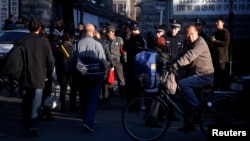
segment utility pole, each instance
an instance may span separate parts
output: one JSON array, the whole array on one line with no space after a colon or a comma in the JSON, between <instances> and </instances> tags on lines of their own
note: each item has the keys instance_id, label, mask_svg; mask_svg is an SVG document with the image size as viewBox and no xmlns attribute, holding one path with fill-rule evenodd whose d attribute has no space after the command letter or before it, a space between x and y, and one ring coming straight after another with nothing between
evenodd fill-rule
<instances>
[{"instance_id":1,"label":"utility pole","mask_svg":"<svg viewBox=\"0 0 250 141\"><path fill-rule=\"evenodd\" d=\"M232 76L232 62L233 64L232 60L233 62L232 57L233 40L234 26L234 0L230 0L229 3L229 27L230 37L229 52L229 75Z\"/></svg>"},{"instance_id":2,"label":"utility pole","mask_svg":"<svg viewBox=\"0 0 250 141\"><path fill-rule=\"evenodd\" d=\"M83 1L85 0L80 0L80 22L84 23L83 22L83 18L84 14L83 15L84 11L83 6Z\"/></svg>"}]
</instances>

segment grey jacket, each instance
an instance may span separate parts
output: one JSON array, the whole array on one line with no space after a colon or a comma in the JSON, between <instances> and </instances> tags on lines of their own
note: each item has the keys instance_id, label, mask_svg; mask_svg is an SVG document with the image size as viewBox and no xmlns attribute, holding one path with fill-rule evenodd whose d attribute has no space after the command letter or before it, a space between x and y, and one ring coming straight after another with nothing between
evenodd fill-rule
<instances>
[{"instance_id":1,"label":"grey jacket","mask_svg":"<svg viewBox=\"0 0 250 141\"><path fill-rule=\"evenodd\" d=\"M211 56L210 51L206 42L202 37L199 37L196 41L191 44L190 47L185 54L178 59L174 64L173 62L173 67L177 68L175 69L189 65L189 71L190 71L197 74L210 74L214 73L214 69Z\"/></svg>"}]
</instances>

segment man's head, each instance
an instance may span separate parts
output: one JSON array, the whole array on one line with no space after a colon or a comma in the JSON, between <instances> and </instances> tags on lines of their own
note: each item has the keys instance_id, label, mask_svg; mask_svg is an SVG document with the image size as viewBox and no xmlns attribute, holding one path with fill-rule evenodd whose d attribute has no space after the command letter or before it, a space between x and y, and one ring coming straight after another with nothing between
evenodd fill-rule
<instances>
[{"instance_id":1,"label":"man's head","mask_svg":"<svg viewBox=\"0 0 250 141\"><path fill-rule=\"evenodd\" d=\"M85 26L86 34L87 36L94 37L95 33L95 25L91 23L87 23Z\"/></svg>"},{"instance_id":2,"label":"man's head","mask_svg":"<svg viewBox=\"0 0 250 141\"><path fill-rule=\"evenodd\" d=\"M188 27L187 25L185 32L186 38L189 42L193 43L194 41L198 39L199 35L198 36L198 31L195 25L189 25Z\"/></svg>"},{"instance_id":3,"label":"man's head","mask_svg":"<svg viewBox=\"0 0 250 141\"><path fill-rule=\"evenodd\" d=\"M202 30L202 28L205 24L205 21L199 18L195 18L194 20L195 26L196 26L198 30Z\"/></svg>"},{"instance_id":4,"label":"man's head","mask_svg":"<svg viewBox=\"0 0 250 141\"><path fill-rule=\"evenodd\" d=\"M176 36L177 35L181 28L182 22L178 20L174 19L170 19L169 21L171 25L171 27L170 31L172 35L172 36Z\"/></svg>"},{"instance_id":5,"label":"man's head","mask_svg":"<svg viewBox=\"0 0 250 141\"><path fill-rule=\"evenodd\" d=\"M131 28L132 30L132 35L136 35L140 34L140 28L138 24L133 24Z\"/></svg>"},{"instance_id":6,"label":"man's head","mask_svg":"<svg viewBox=\"0 0 250 141\"><path fill-rule=\"evenodd\" d=\"M84 24L85 23L81 22L79 23L78 24L78 30L80 31L84 30Z\"/></svg>"},{"instance_id":7,"label":"man's head","mask_svg":"<svg viewBox=\"0 0 250 141\"><path fill-rule=\"evenodd\" d=\"M165 25L161 25L157 27L156 28L156 37L159 37L165 35L165 34L167 31L167 26Z\"/></svg>"},{"instance_id":8,"label":"man's head","mask_svg":"<svg viewBox=\"0 0 250 141\"><path fill-rule=\"evenodd\" d=\"M100 25L101 29L101 33L102 31L103 33L107 31L107 27L109 24L105 22L101 22Z\"/></svg>"},{"instance_id":9,"label":"man's head","mask_svg":"<svg viewBox=\"0 0 250 141\"><path fill-rule=\"evenodd\" d=\"M224 18L223 17L219 17L217 18L216 19L216 28L220 30L224 28Z\"/></svg>"},{"instance_id":10,"label":"man's head","mask_svg":"<svg viewBox=\"0 0 250 141\"><path fill-rule=\"evenodd\" d=\"M34 32L38 34L40 29L41 29L41 24L38 20L34 19L33 19L29 21L28 28L30 32Z\"/></svg>"},{"instance_id":11,"label":"man's head","mask_svg":"<svg viewBox=\"0 0 250 141\"><path fill-rule=\"evenodd\" d=\"M115 37L115 33L116 29L115 27L111 25L112 26L108 26L107 30L107 34L110 39L113 39Z\"/></svg>"}]
</instances>

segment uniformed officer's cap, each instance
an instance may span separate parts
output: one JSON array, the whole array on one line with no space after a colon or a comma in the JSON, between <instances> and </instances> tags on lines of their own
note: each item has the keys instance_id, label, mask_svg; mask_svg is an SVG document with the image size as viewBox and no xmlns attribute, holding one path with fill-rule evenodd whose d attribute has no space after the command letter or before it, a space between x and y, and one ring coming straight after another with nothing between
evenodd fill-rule
<instances>
[{"instance_id":1,"label":"uniformed officer's cap","mask_svg":"<svg viewBox=\"0 0 250 141\"><path fill-rule=\"evenodd\" d=\"M169 22L170 22L172 27L181 27L182 23L182 22L176 19L170 19Z\"/></svg>"},{"instance_id":2,"label":"uniformed officer's cap","mask_svg":"<svg viewBox=\"0 0 250 141\"><path fill-rule=\"evenodd\" d=\"M203 25L201 26L205 25L205 21L199 18L195 18L194 21L196 25Z\"/></svg>"},{"instance_id":3,"label":"uniformed officer's cap","mask_svg":"<svg viewBox=\"0 0 250 141\"><path fill-rule=\"evenodd\" d=\"M105 22L101 22L100 25L100 26L105 28L105 26L106 28L109 24Z\"/></svg>"},{"instance_id":4,"label":"uniformed officer's cap","mask_svg":"<svg viewBox=\"0 0 250 141\"><path fill-rule=\"evenodd\" d=\"M156 27L156 32L162 32L166 33L167 31L167 26L164 24L160 25Z\"/></svg>"},{"instance_id":5,"label":"uniformed officer's cap","mask_svg":"<svg viewBox=\"0 0 250 141\"><path fill-rule=\"evenodd\" d=\"M140 30L140 28L138 24L133 24L132 26L132 30Z\"/></svg>"},{"instance_id":6,"label":"uniformed officer's cap","mask_svg":"<svg viewBox=\"0 0 250 141\"><path fill-rule=\"evenodd\" d=\"M110 25L111 26L108 26L107 30L110 31L111 31L115 32L116 30L114 26Z\"/></svg>"}]
</instances>

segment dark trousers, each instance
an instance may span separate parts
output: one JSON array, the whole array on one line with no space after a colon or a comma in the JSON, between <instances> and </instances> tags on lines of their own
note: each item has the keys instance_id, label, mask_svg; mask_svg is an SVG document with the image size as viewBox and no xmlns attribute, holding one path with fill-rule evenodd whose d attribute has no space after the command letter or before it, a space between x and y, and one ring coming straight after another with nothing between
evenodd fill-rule
<instances>
[{"instance_id":1,"label":"dark trousers","mask_svg":"<svg viewBox=\"0 0 250 141\"><path fill-rule=\"evenodd\" d=\"M214 75L214 90L228 90L230 77L229 72L227 68L227 63L216 63L214 67L215 70Z\"/></svg>"},{"instance_id":2,"label":"dark trousers","mask_svg":"<svg viewBox=\"0 0 250 141\"><path fill-rule=\"evenodd\" d=\"M23 117L24 125L25 129L28 131L33 131L37 130L39 119L40 114L41 110L41 105L43 89L26 88L22 88L22 96L23 94L21 108Z\"/></svg>"},{"instance_id":3,"label":"dark trousers","mask_svg":"<svg viewBox=\"0 0 250 141\"><path fill-rule=\"evenodd\" d=\"M118 87L120 96L126 97L125 96L126 92L125 81L123 70L123 65L120 61L120 60L115 61L115 60L113 61L115 76L118 83Z\"/></svg>"},{"instance_id":4,"label":"dark trousers","mask_svg":"<svg viewBox=\"0 0 250 141\"><path fill-rule=\"evenodd\" d=\"M82 77L78 77L77 84L78 89L79 91L80 103L81 117L82 115L83 124L85 124L91 127L94 125L95 114L97 109L99 98L99 94L100 96L102 86L103 78L97 79L89 79Z\"/></svg>"}]
</instances>

